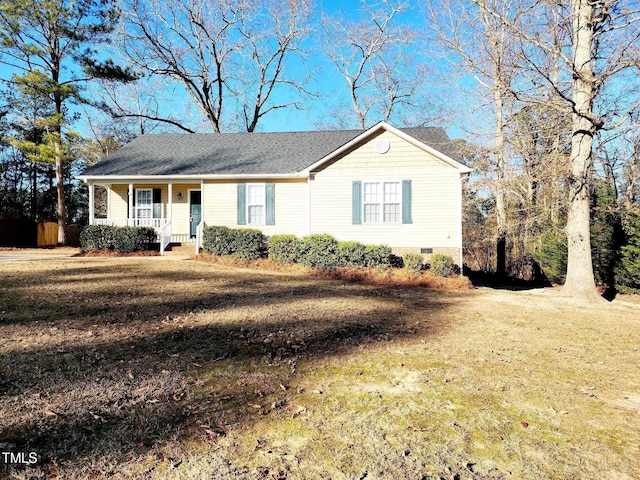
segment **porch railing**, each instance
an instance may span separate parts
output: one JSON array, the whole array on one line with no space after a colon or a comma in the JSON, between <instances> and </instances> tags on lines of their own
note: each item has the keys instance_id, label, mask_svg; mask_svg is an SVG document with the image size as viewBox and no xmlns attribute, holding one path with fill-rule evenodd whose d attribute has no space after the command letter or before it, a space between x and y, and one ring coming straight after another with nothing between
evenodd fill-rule
<instances>
[{"instance_id":1,"label":"porch railing","mask_svg":"<svg viewBox=\"0 0 640 480\"><path fill-rule=\"evenodd\" d=\"M94 219L94 225L121 226L152 227L158 229L162 227L167 219L161 218L116 218L114 219Z\"/></svg>"},{"instance_id":2,"label":"porch railing","mask_svg":"<svg viewBox=\"0 0 640 480\"><path fill-rule=\"evenodd\" d=\"M204 220L201 220L196 229L195 248L195 255L198 255L200 253L200 249L202 246L203 236L203 232L205 224Z\"/></svg>"},{"instance_id":3,"label":"porch railing","mask_svg":"<svg viewBox=\"0 0 640 480\"><path fill-rule=\"evenodd\" d=\"M160 247L160 254L163 255L166 248L171 242L171 221L166 219L166 222L159 228L158 232L158 236Z\"/></svg>"}]
</instances>

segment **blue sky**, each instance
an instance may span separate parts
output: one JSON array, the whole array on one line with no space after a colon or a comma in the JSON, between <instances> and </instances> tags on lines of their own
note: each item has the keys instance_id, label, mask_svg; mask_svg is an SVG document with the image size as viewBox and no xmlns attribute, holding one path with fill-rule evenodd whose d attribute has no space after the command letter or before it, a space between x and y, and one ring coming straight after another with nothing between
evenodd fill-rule
<instances>
[{"instance_id":1,"label":"blue sky","mask_svg":"<svg viewBox=\"0 0 640 480\"><path fill-rule=\"evenodd\" d=\"M311 130L331 124L334 117L347 113L351 115L346 81L338 73L334 68L320 53L319 47L310 40L306 46L309 53L304 66L294 62L302 76L309 70L314 71L313 80L309 85L309 89L316 93L317 97L303 99L306 109L298 110L292 108L280 110L270 113L261 120L258 130L265 131L282 131ZM310 19L312 28L319 28L319 20L321 13L331 14L341 10L350 17L356 18L362 2L351 0L344 1L336 0L319 0L314 6L314 12ZM424 101L430 101L440 105L447 112L455 101L454 94L458 90L456 85L444 82L438 78L432 78L433 85L424 94ZM162 103L169 112L180 112L180 117L184 117L187 112L198 113L198 108L190 103L182 88L176 83L167 95L171 98L164 99ZM424 30L424 18L420 10L420 2L412 0L408 6L407 11L396 17L397 25L409 25L418 30ZM437 119L437 124L445 127L452 137L463 137L468 135L461 126L470 124L470 117L456 118L450 115ZM432 57L427 59L436 70L446 66L446 62ZM85 135L89 133L85 122L81 121L73 127ZM0 65L0 78L10 78L11 72L5 65ZM419 50L414 53L422 53L431 47L425 42L415 47ZM348 110L341 110L346 103ZM96 120L96 116L92 114L92 120ZM168 82L164 78L161 82Z\"/></svg>"}]
</instances>

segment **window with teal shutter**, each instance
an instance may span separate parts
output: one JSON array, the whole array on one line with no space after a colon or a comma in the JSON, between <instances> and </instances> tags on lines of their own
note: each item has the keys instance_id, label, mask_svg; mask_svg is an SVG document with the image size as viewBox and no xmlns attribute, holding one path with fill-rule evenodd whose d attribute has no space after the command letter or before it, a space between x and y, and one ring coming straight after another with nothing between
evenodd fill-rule
<instances>
[{"instance_id":1,"label":"window with teal shutter","mask_svg":"<svg viewBox=\"0 0 640 480\"><path fill-rule=\"evenodd\" d=\"M352 186L352 224L358 224L412 224L412 203L411 180L377 180L375 181L353 181Z\"/></svg>"},{"instance_id":2,"label":"window with teal shutter","mask_svg":"<svg viewBox=\"0 0 640 480\"><path fill-rule=\"evenodd\" d=\"M246 225L246 184L237 184L237 225Z\"/></svg>"}]
</instances>

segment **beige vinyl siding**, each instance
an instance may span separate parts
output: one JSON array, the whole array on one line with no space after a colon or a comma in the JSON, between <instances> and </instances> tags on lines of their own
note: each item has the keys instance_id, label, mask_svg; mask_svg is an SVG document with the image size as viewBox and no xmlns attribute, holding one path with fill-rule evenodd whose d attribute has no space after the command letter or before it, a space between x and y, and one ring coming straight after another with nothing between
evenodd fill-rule
<instances>
[{"instance_id":1,"label":"beige vinyl siding","mask_svg":"<svg viewBox=\"0 0 640 480\"><path fill-rule=\"evenodd\" d=\"M127 200L128 194L128 185L119 184L115 184L110 187L109 192L108 219L124 219L128 218L127 208L128 204Z\"/></svg>"},{"instance_id":2,"label":"beige vinyl siding","mask_svg":"<svg viewBox=\"0 0 640 480\"><path fill-rule=\"evenodd\" d=\"M347 153L327 167L315 173L314 179L310 181L311 201L311 233L330 233L340 240L353 240L365 243L380 243L399 248L454 247L458 248L460 244L460 174L456 169L421 149L386 131ZM352 181L393 181L412 180L412 224L352 224ZM376 139L387 139L391 146L386 154L377 153L375 147Z\"/></svg>"},{"instance_id":3,"label":"beige vinyl siding","mask_svg":"<svg viewBox=\"0 0 640 480\"><path fill-rule=\"evenodd\" d=\"M264 179L253 179L244 183L273 183L275 187L275 225L237 225L237 188L238 182L220 181L208 181L204 183L203 204L203 217L207 225L221 225L233 228L257 228L267 235L283 233L290 233L300 236L308 235L308 191L306 179L284 180L273 180L266 178Z\"/></svg>"}]
</instances>

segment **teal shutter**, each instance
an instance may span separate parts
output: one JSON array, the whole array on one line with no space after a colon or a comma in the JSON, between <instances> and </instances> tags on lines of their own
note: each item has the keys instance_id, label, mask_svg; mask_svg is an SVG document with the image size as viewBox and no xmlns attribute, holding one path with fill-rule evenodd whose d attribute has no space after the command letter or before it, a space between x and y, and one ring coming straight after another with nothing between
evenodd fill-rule
<instances>
[{"instance_id":1,"label":"teal shutter","mask_svg":"<svg viewBox=\"0 0 640 480\"><path fill-rule=\"evenodd\" d=\"M267 183L265 186L266 196L266 225L275 225L275 184L271 183Z\"/></svg>"},{"instance_id":2,"label":"teal shutter","mask_svg":"<svg viewBox=\"0 0 640 480\"><path fill-rule=\"evenodd\" d=\"M154 188L153 191L153 218L156 219L162 218L162 213L161 192L161 188Z\"/></svg>"},{"instance_id":3,"label":"teal shutter","mask_svg":"<svg viewBox=\"0 0 640 480\"><path fill-rule=\"evenodd\" d=\"M237 225L246 225L246 184L237 184Z\"/></svg>"},{"instance_id":4,"label":"teal shutter","mask_svg":"<svg viewBox=\"0 0 640 480\"><path fill-rule=\"evenodd\" d=\"M352 224L361 224L362 222L361 218L362 206L361 194L362 186L362 181L354 181L352 184Z\"/></svg>"},{"instance_id":5,"label":"teal shutter","mask_svg":"<svg viewBox=\"0 0 640 480\"><path fill-rule=\"evenodd\" d=\"M402 180L402 224L412 224L412 193L411 180Z\"/></svg>"}]
</instances>

